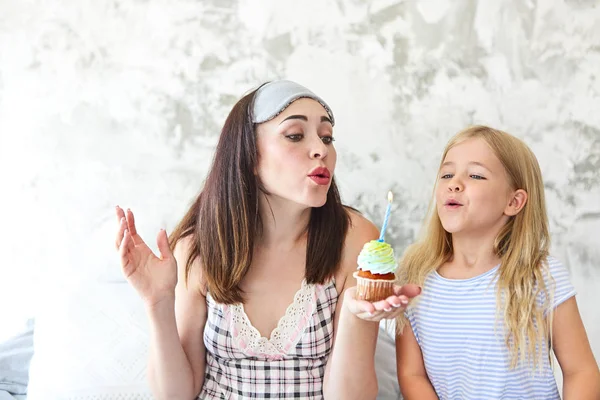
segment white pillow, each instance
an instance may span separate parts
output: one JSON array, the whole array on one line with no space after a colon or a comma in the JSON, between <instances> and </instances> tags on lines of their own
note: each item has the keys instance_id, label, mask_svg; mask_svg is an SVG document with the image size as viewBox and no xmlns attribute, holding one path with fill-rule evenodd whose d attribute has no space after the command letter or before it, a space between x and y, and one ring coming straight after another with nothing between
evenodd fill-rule
<instances>
[{"instance_id":1,"label":"white pillow","mask_svg":"<svg viewBox=\"0 0 600 400\"><path fill-rule=\"evenodd\" d=\"M18 274L25 266L14 264L9 265L0 265L0 391L6 391L12 394L21 394L26 393L28 378L29 365L33 352L33 334L34 324L33 317L34 313L32 295L35 291L31 282L24 274Z\"/></svg>"},{"instance_id":2,"label":"white pillow","mask_svg":"<svg viewBox=\"0 0 600 400\"><path fill-rule=\"evenodd\" d=\"M146 367L148 355L148 333L146 317L142 302L132 288L126 283L92 283L51 288L39 298L43 299L38 310L34 335L34 355L31 362L27 400L102 400L106 399L133 400L152 399L146 376Z\"/></svg>"}]
</instances>

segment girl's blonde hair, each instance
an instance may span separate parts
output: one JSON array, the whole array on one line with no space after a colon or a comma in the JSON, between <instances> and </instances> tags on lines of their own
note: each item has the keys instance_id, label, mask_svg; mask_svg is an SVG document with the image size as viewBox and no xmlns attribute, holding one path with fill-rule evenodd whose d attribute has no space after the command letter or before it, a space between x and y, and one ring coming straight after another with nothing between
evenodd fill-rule
<instances>
[{"instance_id":1,"label":"girl's blonde hair","mask_svg":"<svg viewBox=\"0 0 600 400\"><path fill-rule=\"evenodd\" d=\"M466 139L479 138L485 140L505 168L507 177L513 190L522 189L527 192L528 198L524 207L517 215L511 217L495 238L494 251L501 259L501 266L498 271L497 295L498 305L498 316L502 316L506 327L505 342L511 356L511 368L516 367L521 360L533 363L533 367L540 366L545 347L549 348L551 342L552 296L548 293L545 277L549 277L547 259L550 242L543 184L540 168L535 155L524 142L505 132L484 126L474 126L461 131L450 140L445 149L440 162L440 168L449 150ZM452 235L444 230L436 209L434 193L421 238L407 249L400 262L399 275L400 283L415 283L422 286L430 273L452 258ZM401 316L397 325L400 333L407 321Z\"/></svg>"}]
</instances>

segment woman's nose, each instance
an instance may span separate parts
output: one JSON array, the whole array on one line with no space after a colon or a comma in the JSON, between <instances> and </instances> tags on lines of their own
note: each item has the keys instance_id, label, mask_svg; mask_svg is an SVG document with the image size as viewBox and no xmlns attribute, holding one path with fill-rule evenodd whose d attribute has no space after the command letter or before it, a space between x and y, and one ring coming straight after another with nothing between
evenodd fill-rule
<instances>
[{"instance_id":1,"label":"woman's nose","mask_svg":"<svg viewBox=\"0 0 600 400\"><path fill-rule=\"evenodd\" d=\"M313 144L311 144L310 157L313 159L322 159L326 157L328 153L328 149L327 147L320 137L317 137L317 139L313 140Z\"/></svg>"}]
</instances>

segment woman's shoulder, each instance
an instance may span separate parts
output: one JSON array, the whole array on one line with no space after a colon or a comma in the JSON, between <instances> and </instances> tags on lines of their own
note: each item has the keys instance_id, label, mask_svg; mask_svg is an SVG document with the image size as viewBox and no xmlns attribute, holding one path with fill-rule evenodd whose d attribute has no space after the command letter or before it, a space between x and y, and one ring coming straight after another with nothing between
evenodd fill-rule
<instances>
[{"instance_id":1,"label":"woman's shoulder","mask_svg":"<svg viewBox=\"0 0 600 400\"><path fill-rule=\"evenodd\" d=\"M361 248L367 242L374 239L377 239L379 235L379 230L371 221L358 211L350 207L346 207L346 212L348 213L350 222L345 241L346 249L349 245L358 244Z\"/></svg>"},{"instance_id":2,"label":"woman's shoulder","mask_svg":"<svg viewBox=\"0 0 600 400\"><path fill-rule=\"evenodd\" d=\"M198 289L206 297L206 287L202 272L202 265L199 256L195 256L189 267L189 272L186 273L187 267L190 260L194 253L195 240L193 234L190 234L179 239L175 245L173 253L177 262L178 276L178 280L181 282L186 282L187 289Z\"/></svg>"},{"instance_id":3,"label":"woman's shoulder","mask_svg":"<svg viewBox=\"0 0 600 400\"><path fill-rule=\"evenodd\" d=\"M379 237L379 231L373 223L359 212L351 208L346 208L350 219L349 227L344 241L344 245L342 255L341 266L336 275L336 282L345 282L346 278L352 275L356 269L357 263L357 258L364 244Z\"/></svg>"}]
</instances>

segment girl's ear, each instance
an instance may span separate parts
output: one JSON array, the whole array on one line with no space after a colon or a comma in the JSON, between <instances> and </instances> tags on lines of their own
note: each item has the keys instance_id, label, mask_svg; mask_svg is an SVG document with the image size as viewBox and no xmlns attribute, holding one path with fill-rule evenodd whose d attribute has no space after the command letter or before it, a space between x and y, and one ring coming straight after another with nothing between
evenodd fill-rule
<instances>
[{"instance_id":1,"label":"girl's ear","mask_svg":"<svg viewBox=\"0 0 600 400\"><path fill-rule=\"evenodd\" d=\"M504 211L504 214L508 216L513 216L518 214L522 210L526 203L528 198L527 192L523 189L519 189L513 192L509 202Z\"/></svg>"}]
</instances>

